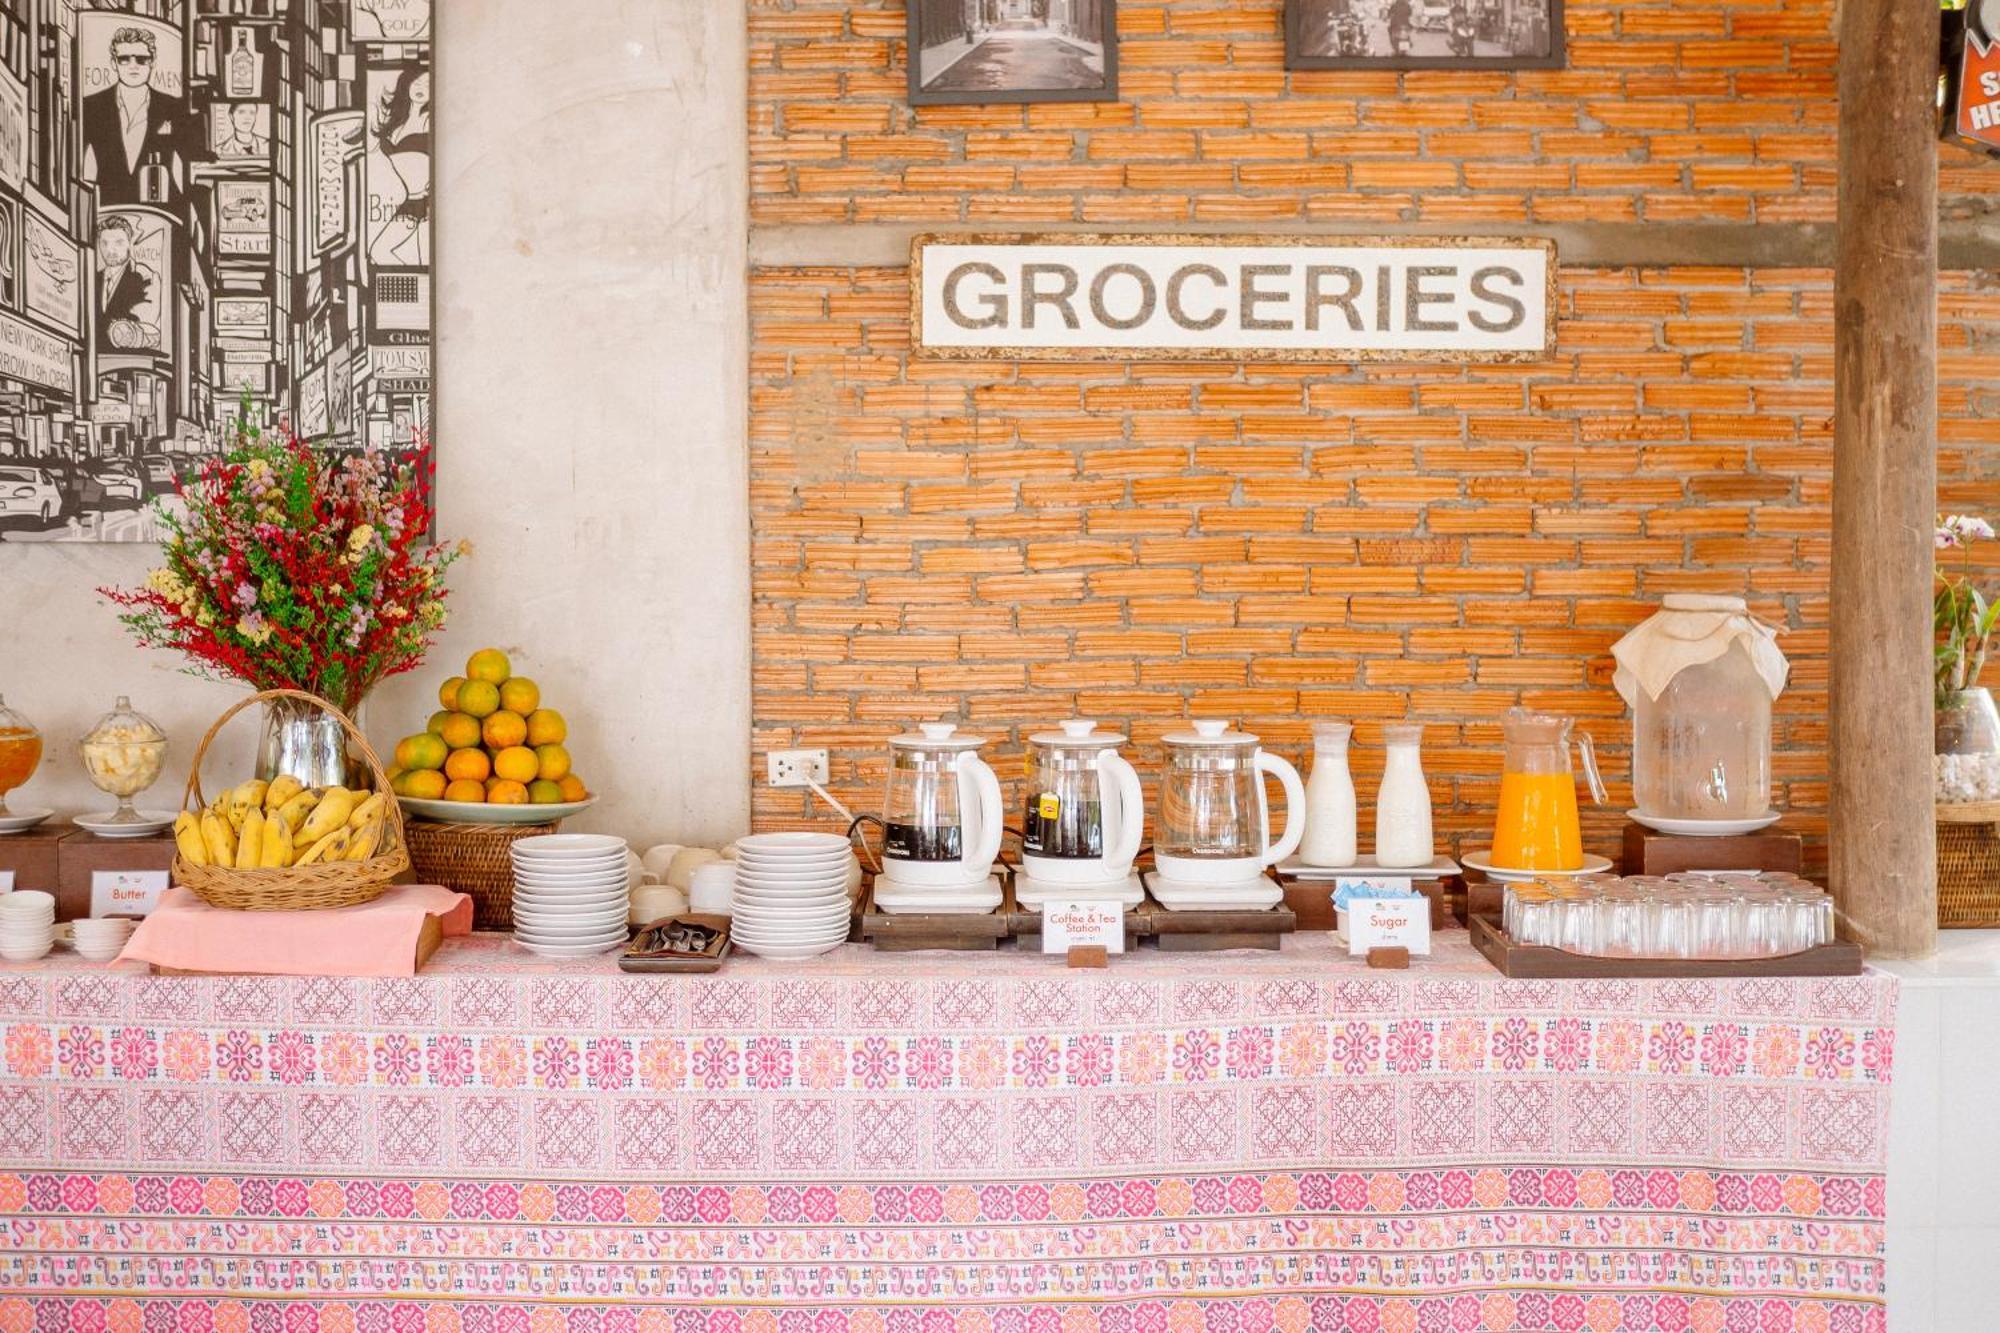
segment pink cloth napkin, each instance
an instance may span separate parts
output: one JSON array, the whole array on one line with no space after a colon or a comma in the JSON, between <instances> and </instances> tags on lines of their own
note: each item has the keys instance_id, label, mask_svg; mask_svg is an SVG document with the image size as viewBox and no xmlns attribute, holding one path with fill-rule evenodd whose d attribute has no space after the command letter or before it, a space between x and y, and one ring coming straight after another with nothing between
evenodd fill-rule
<instances>
[{"instance_id":1,"label":"pink cloth napkin","mask_svg":"<svg viewBox=\"0 0 2000 1333\"><path fill-rule=\"evenodd\" d=\"M441 916L444 936L466 935L471 931L475 905L470 897L437 885L399 885L369 903L341 909L296 911L240 911L215 908L184 887L170 888L154 911L140 923L119 958L192 971L337 976L413 976L417 943L425 916Z\"/></svg>"}]
</instances>

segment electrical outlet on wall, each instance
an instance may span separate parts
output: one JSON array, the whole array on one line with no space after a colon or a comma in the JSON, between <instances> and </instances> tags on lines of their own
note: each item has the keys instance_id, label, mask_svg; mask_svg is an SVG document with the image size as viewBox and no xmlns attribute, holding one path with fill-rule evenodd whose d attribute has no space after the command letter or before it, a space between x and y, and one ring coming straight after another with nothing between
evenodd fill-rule
<instances>
[{"instance_id":1,"label":"electrical outlet on wall","mask_svg":"<svg viewBox=\"0 0 2000 1333\"><path fill-rule=\"evenodd\" d=\"M770 752L767 756L768 784L774 787L806 787L810 781L825 785L829 779L829 755L826 749L802 749Z\"/></svg>"}]
</instances>

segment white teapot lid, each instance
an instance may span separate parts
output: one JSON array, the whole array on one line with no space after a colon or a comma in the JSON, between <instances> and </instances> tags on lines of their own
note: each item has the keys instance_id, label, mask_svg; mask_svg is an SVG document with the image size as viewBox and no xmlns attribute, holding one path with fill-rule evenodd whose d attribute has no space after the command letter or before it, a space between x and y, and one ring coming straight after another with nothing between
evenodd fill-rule
<instances>
[{"instance_id":1,"label":"white teapot lid","mask_svg":"<svg viewBox=\"0 0 2000 1333\"><path fill-rule=\"evenodd\" d=\"M1249 733L1231 730L1225 720L1190 720L1190 730L1166 733L1162 739L1166 744L1181 746L1237 746L1257 743L1258 737Z\"/></svg>"},{"instance_id":2,"label":"white teapot lid","mask_svg":"<svg viewBox=\"0 0 2000 1333\"><path fill-rule=\"evenodd\" d=\"M889 739L892 746L915 750L944 751L976 750L986 742L984 737L967 734L958 734L956 724L949 722L929 722L919 724L918 732L901 734Z\"/></svg>"},{"instance_id":3,"label":"white teapot lid","mask_svg":"<svg viewBox=\"0 0 2000 1333\"><path fill-rule=\"evenodd\" d=\"M1032 733L1028 738L1031 743L1046 746L1078 748L1110 748L1124 743L1128 738L1125 734L1113 731L1100 731L1096 722L1088 719L1071 719L1059 723L1061 731Z\"/></svg>"}]
</instances>

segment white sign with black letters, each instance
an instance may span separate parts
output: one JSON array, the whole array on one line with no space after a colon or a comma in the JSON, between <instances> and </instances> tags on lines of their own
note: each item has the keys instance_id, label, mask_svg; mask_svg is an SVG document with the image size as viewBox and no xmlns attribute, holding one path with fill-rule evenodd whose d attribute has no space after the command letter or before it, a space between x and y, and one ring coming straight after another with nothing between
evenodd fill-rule
<instances>
[{"instance_id":1,"label":"white sign with black letters","mask_svg":"<svg viewBox=\"0 0 2000 1333\"><path fill-rule=\"evenodd\" d=\"M935 358L1014 356L1065 359L1125 359L1148 353L1180 359L1511 361L1540 359L1553 351L1555 242L1541 239L1054 236L1037 237L923 235L912 244L912 312L916 355Z\"/></svg>"},{"instance_id":2,"label":"white sign with black letters","mask_svg":"<svg viewBox=\"0 0 2000 1333\"><path fill-rule=\"evenodd\" d=\"M146 915L152 912L169 886L169 871L95 871L91 879L91 916L98 917L117 915Z\"/></svg>"}]
</instances>

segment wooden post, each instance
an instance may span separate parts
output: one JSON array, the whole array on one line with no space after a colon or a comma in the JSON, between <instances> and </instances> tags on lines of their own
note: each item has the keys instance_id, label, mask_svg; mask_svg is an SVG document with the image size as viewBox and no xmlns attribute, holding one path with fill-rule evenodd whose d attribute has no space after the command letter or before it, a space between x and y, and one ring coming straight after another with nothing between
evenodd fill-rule
<instances>
[{"instance_id":1,"label":"wooden post","mask_svg":"<svg viewBox=\"0 0 2000 1333\"><path fill-rule=\"evenodd\" d=\"M1920 0L1842 0L1838 36L1839 145L1838 228L1835 280L1835 388L1831 603L1831 885L1853 937L1881 957L1923 957L1936 950L1931 597L1936 496L1936 147L1934 109L1940 23L1937 5Z\"/></svg>"}]
</instances>

